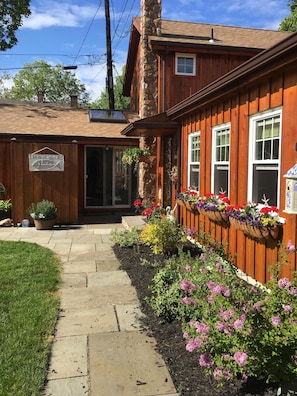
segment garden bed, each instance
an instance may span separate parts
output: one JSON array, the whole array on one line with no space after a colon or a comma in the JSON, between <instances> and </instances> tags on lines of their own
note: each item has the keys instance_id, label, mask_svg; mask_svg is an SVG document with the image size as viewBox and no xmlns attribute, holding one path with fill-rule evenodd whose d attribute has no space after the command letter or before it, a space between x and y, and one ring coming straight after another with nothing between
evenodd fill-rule
<instances>
[{"instance_id":1,"label":"garden bed","mask_svg":"<svg viewBox=\"0 0 297 396\"><path fill-rule=\"evenodd\" d=\"M204 375L203 370L199 365L197 353L191 353L185 350L185 342L182 336L181 323L175 320L169 323L162 323L144 299L150 295L149 287L156 270L152 265L141 265L141 260L145 259L152 264L156 261L165 260L165 256L153 254L150 248L143 245L137 250L130 248L123 248L116 244L114 247L114 251L121 264L121 268L128 273L133 285L136 289L141 304L141 308L145 316L143 325L151 335L156 338L158 351L162 356L167 365L176 388L180 395L187 396L212 396L216 395L229 396L253 395L272 396L276 396L276 387L268 387L264 380L250 381L246 383L242 381L231 382L218 389L215 381Z\"/></svg>"}]
</instances>

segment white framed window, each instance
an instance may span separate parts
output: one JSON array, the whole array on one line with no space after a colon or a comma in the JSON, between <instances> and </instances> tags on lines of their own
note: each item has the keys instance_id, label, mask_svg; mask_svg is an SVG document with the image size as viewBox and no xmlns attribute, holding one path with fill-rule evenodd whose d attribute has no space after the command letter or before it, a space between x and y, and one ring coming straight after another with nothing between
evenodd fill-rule
<instances>
[{"instance_id":1,"label":"white framed window","mask_svg":"<svg viewBox=\"0 0 297 396\"><path fill-rule=\"evenodd\" d=\"M196 56L192 54L176 53L175 58L175 74L178 75L186 75L195 76L196 74Z\"/></svg>"},{"instance_id":2,"label":"white framed window","mask_svg":"<svg viewBox=\"0 0 297 396\"><path fill-rule=\"evenodd\" d=\"M268 200L268 205L279 206L280 171L280 152L281 126L282 112L280 108L275 110L266 112L250 117L249 158L248 194L248 200L259 203L263 203L264 195Z\"/></svg>"},{"instance_id":3,"label":"white framed window","mask_svg":"<svg viewBox=\"0 0 297 396\"><path fill-rule=\"evenodd\" d=\"M199 191L200 181L200 132L197 132L189 134L188 139L188 185L193 189L197 191Z\"/></svg>"},{"instance_id":4,"label":"white framed window","mask_svg":"<svg viewBox=\"0 0 297 396\"><path fill-rule=\"evenodd\" d=\"M230 145L230 123L226 123L212 128L212 191L210 192L217 194L220 192L224 192L227 197L229 193L229 167Z\"/></svg>"}]
</instances>

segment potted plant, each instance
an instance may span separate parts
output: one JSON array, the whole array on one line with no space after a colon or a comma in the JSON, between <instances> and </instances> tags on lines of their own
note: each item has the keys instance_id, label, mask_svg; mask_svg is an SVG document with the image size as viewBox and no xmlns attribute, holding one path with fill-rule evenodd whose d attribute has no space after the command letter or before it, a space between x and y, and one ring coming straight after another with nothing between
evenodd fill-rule
<instances>
[{"instance_id":1,"label":"potted plant","mask_svg":"<svg viewBox=\"0 0 297 396\"><path fill-rule=\"evenodd\" d=\"M139 163L144 161L148 159L148 158L151 154L150 151L149 146L145 145L142 147L130 147L126 148L123 152L122 159L122 163L126 164L127 165L133 165L137 168Z\"/></svg>"},{"instance_id":2,"label":"potted plant","mask_svg":"<svg viewBox=\"0 0 297 396\"><path fill-rule=\"evenodd\" d=\"M0 220L5 220L3 219L11 218L11 211L12 205L10 199L6 200L1 199L0 202ZM7 194L7 191L5 187L1 182L0 185L0 196L3 196Z\"/></svg>"},{"instance_id":3,"label":"potted plant","mask_svg":"<svg viewBox=\"0 0 297 396\"><path fill-rule=\"evenodd\" d=\"M40 230L41 229L50 229L54 226L55 222L57 209L53 201L45 200L45 199L41 201L36 203L32 203L28 209L27 208L27 213L31 216L34 222L36 229Z\"/></svg>"}]
</instances>

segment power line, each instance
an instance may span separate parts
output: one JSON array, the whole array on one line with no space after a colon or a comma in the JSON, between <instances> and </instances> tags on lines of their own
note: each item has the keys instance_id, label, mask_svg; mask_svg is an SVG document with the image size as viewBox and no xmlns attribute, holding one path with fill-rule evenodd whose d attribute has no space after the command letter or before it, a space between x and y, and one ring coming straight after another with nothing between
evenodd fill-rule
<instances>
[{"instance_id":1,"label":"power line","mask_svg":"<svg viewBox=\"0 0 297 396\"><path fill-rule=\"evenodd\" d=\"M79 55L80 52L89 33L92 26L92 24L93 24L98 12L101 7L102 3L102 0L101 0L98 7L92 20L84 37L81 44L79 49L77 55L74 60L73 62L74 64L76 60Z\"/></svg>"}]
</instances>

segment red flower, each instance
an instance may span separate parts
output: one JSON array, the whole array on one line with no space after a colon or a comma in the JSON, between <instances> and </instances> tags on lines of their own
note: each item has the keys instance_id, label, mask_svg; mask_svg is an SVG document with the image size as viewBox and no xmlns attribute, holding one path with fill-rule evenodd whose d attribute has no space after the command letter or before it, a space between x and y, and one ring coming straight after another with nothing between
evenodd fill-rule
<instances>
[{"instance_id":1,"label":"red flower","mask_svg":"<svg viewBox=\"0 0 297 396\"><path fill-rule=\"evenodd\" d=\"M136 199L133 203L134 206L137 207L143 207L143 203L140 199Z\"/></svg>"}]
</instances>

